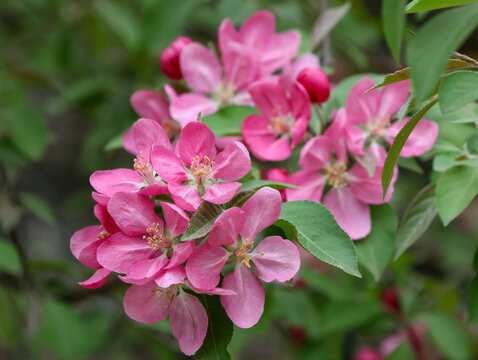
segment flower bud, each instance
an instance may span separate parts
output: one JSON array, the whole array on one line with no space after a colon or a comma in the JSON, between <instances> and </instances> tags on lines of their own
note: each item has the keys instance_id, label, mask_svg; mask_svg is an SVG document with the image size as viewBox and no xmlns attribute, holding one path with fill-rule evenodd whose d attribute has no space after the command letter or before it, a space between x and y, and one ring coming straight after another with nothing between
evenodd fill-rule
<instances>
[{"instance_id":1,"label":"flower bud","mask_svg":"<svg viewBox=\"0 0 478 360\"><path fill-rule=\"evenodd\" d=\"M382 302L389 311L393 313L399 313L401 310L401 306L399 301L399 297L397 289L393 287L387 289L382 293L381 298Z\"/></svg>"},{"instance_id":2,"label":"flower bud","mask_svg":"<svg viewBox=\"0 0 478 360\"><path fill-rule=\"evenodd\" d=\"M305 68L298 75L297 79L304 87L307 91L309 95L312 102L321 103L325 102L329 98L330 92L330 86L327 75L322 69L316 68Z\"/></svg>"},{"instance_id":3,"label":"flower bud","mask_svg":"<svg viewBox=\"0 0 478 360\"><path fill-rule=\"evenodd\" d=\"M352 360L382 360L382 357L380 353L372 348L365 346L359 349L355 355Z\"/></svg>"},{"instance_id":4,"label":"flower bud","mask_svg":"<svg viewBox=\"0 0 478 360\"><path fill-rule=\"evenodd\" d=\"M182 51L185 46L193 42L189 37L180 36L173 41L173 43L162 52L160 58L160 66L164 74L170 78L174 80L178 80L182 78L179 59Z\"/></svg>"}]
</instances>

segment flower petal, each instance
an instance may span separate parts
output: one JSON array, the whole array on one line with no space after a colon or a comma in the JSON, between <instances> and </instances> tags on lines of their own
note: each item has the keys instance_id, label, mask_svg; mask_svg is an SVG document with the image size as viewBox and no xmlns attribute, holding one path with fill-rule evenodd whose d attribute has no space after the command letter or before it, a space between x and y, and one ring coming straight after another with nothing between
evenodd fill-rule
<instances>
[{"instance_id":1,"label":"flower petal","mask_svg":"<svg viewBox=\"0 0 478 360\"><path fill-rule=\"evenodd\" d=\"M283 89L277 84L270 81L260 81L262 82L257 82L248 89L250 93L255 105L261 112L268 119L282 115L285 116L290 112L289 102Z\"/></svg>"},{"instance_id":2,"label":"flower petal","mask_svg":"<svg viewBox=\"0 0 478 360\"><path fill-rule=\"evenodd\" d=\"M187 260L192 253L194 249L195 245L195 240L191 240L189 241L185 241L173 246L174 251L169 263L165 268L168 269L174 267L183 263Z\"/></svg>"},{"instance_id":3,"label":"flower petal","mask_svg":"<svg viewBox=\"0 0 478 360\"><path fill-rule=\"evenodd\" d=\"M164 269L155 277L154 281L158 286L163 288L167 288L172 285L179 284L183 283L186 276L186 272L183 266L176 266L168 269Z\"/></svg>"},{"instance_id":4,"label":"flower petal","mask_svg":"<svg viewBox=\"0 0 478 360\"><path fill-rule=\"evenodd\" d=\"M120 279L125 282L131 284L139 285L143 285L151 281L164 267L168 262L167 256L159 256L152 259L144 260L133 265L128 271L126 276L120 276Z\"/></svg>"},{"instance_id":5,"label":"flower petal","mask_svg":"<svg viewBox=\"0 0 478 360\"><path fill-rule=\"evenodd\" d=\"M105 284L108 279L111 273L112 272L104 268L100 268L102 269L95 270L97 271L88 279L82 282L79 282L79 285L85 288L90 289L95 289L100 287L104 284Z\"/></svg>"},{"instance_id":6,"label":"flower petal","mask_svg":"<svg viewBox=\"0 0 478 360\"><path fill-rule=\"evenodd\" d=\"M131 318L136 321L144 323L155 323L165 319L168 315L171 301L164 292L164 290L159 288L153 281L144 285L132 285L126 292L124 296L124 306L126 314Z\"/></svg>"},{"instance_id":7,"label":"flower petal","mask_svg":"<svg viewBox=\"0 0 478 360\"><path fill-rule=\"evenodd\" d=\"M236 89L245 89L260 76L260 64L259 59L255 51L251 51L248 47L236 42L231 42L222 55L222 59L224 67L227 84L233 84Z\"/></svg>"},{"instance_id":8,"label":"flower petal","mask_svg":"<svg viewBox=\"0 0 478 360\"><path fill-rule=\"evenodd\" d=\"M161 95L154 92L150 90L140 90L135 92L134 92L130 99L130 102L136 113L141 117L154 120L161 124L161 120L169 118L169 104L166 98Z\"/></svg>"},{"instance_id":9,"label":"flower petal","mask_svg":"<svg viewBox=\"0 0 478 360\"><path fill-rule=\"evenodd\" d=\"M220 273L224 267L230 255L224 248L217 246L212 246L207 243L205 243L195 248L188 260L186 267L187 276L190 282L196 287L202 289L213 289L219 284L220 278Z\"/></svg>"},{"instance_id":10,"label":"flower petal","mask_svg":"<svg viewBox=\"0 0 478 360\"><path fill-rule=\"evenodd\" d=\"M198 156L201 161L205 155L211 160L214 160L216 156L215 139L214 133L210 130L208 126L200 122L192 122L185 126L180 135L178 143L179 153L184 164L189 168L193 159Z\"/></svg>"},{"instance_id":11,"label":"flower petal","mask_svg":"<svg viewBox=\"0 0 478 360\"><path fill-rule=\"evenodd\" d=\"M202 94L194 93L186 93L178 96L171 102L170 109L172 117L180 123L183 128L190 122L196 122L200 113L202 117L214 113L218 110L218 104Z\"/></svg>"},{"instance_id":12,"label":"flower petal","mask_svg":"<svg viewBox=\"0 0 478 360\"><path fill-rule=\"evenodd\" d=\"M301 170L291 176L289 180L292 184L301 187L298 189L285 189L287 200L289 201L304 200L308 200L317 202L321 202L324 187L326 182L326 178L321 174L314 170Z\"/></svg>"},{"instance_id":13,"label":"flower petal","mask_svg":"<svg viewBox=\"0 0 478 360\"><path fill-rule=\"evenodd\" d=\"M277 34L272 38L267 47L267 50L263 52L262 60L263 66L263 71L266 73L271 73L277 70L286 64L295 57L299 48L301 38L299 32L295 30L291 30L283 33Z\"/></svg>"},{"instance_id":14,"label":"flower petal","mask_svg":"<svg viewBox=\"0 0 478 360\"><path fill-rule=\"evenodd\" d=\"M232 23L229 18L225 18L222 22L218 30L218 39L219 47L222 54L227 50L228 45L232 42L239 42L239 35L236 31Z\"/></svg>"},{"instance_id":15,"label":"flower petal","mask_svg":"<svg viewBox=\"0 0 478 360\"><path fill-rule=\"evenodd\" d=\"M311 105L308 93L305 89L300 83L296 81L292 84L290 92L291 99L290 100L291 106L291 110L294 120L304 119L308 123L311 117Z\"/></svg>"},{"instance_id":16,"label":"flower petal","mask_svg":"<svg viewBox=\"0 0 478 360\"><path fill-rule=\"evenodd\" d=\"M188 179L188 174L181 161L171 150L164 147L158 146L160 147L155 147L152 153L152 163L154 170L158 173L161 178L169 184L180 184L184 181Z\"/></svg>"},{"instance_id":17,"label":"flower petal","mask_svg":"<svg viewBox=\"0 0 478 360\"><path fill-rule=\"evenodd\" d=\"M202 198L207 201L216 204L224 204L230 201L236 194L239 190L241 188L242 184L238 182L226 182L220 183L210 185L206 190Z\"/></svg>"},{"instance_id":18,"label":"flower petal","mask_svg":"<svg viewBox=\"0 0 478 360\"><path fill-rule=\"evenodd\" d=\"M222 213L215 221L209 233L208 242L211 246L232 245L236 243L237 239L245 221L245 213L240 208L236 207L231 207Z\"/></svg>"},{"instance_id":19,"label":"flower petal","mask_svg":"<svg viewBox=\"0 0 478 360\"><path fill-rule=\"evenodd\" d=\"M183 210L177 206L177 205L165 202L161 202L160 205L163 211L166 227L171 237L175 237L183 234L186 230L189 224L189 218Z\"/></svg>"},{"instance_id":20,"label":"flower petal","mask_svg":"<svg viewBox=\"0 0 478 360\"><path fill-rule=\"evenodd\" d=\"M120 230L109 213L107 209L107 206L101 204L97 204L94 208L94 213L97 218L103 226L107 233L112 234L117 233L115 232L121 231Z\"/></svg>"},{"instance_id":21,"label":"flower petal","mask_svg":"<svg viewBox=\"0 0 478 360\"><path fill-rule=\"evenodd\" d=\"M150 162L151 154L154 146L162 146L166 148L171 148L169 137L165 131L156 121L149 119L139 119L132 125L133 137L139 162L148 163Z\"/></svg>"},{"instance_id":22,"label":"flower petal","mask_svg":"<svg viewBox=\"0 0 478 360\"><path fill-rule=\"evenodd\" d=\"M367 124L375 117L380 114L379 113L380 90L376 89L366 93L366 91L375 86L375 84L373 80L367 77L365 77L353 86L349 93L346 103L346 109L347 117L352 124Z\"/></svg>"},{"instance_id":23,"label":"flower petal","mask_svg":"<svg viewBox=\"0 0 478 360\"><path fill-rule=\"evenodd\" d=\"M187 185L177 185L169 184L168 188L171 194L172 198L176 205L177 205L181 208L186 211L194 212L199 206L202 201L197 189L191 186Z\"/></svg>"},{"instance_id":24,"label":"flower petal","mask_svg":"<svg viewBox=\"0 0 478 360\"><path fill-rule=\"evenodd\" d=\"M384 115L388 115L391 119L405 103L407 99L410 89L410 80L405 80L399 82L387 85L381 88L381 94L379 108L378 113Z\"/></svg>"},{"instance_id":25,"label":"flower petal","mask_svg":"<svg viewBox=\"0 0 478 360\"><path fill-rule=\"evenodd\" d=\"M221 303L229 317L235 325L241 328L249 328L253 326L259 321L264 309L265 294L263 286L259 280L250 269L243 265L238 264L230 274L226 275L222 283L222 289L235 291L236 295L220 296Z\"/></svg>"},{"instance_id":26,"label":"flower petal","mask_svg":"<svg viewBox=\"0 0 478 360\"><path fill-rule=\"evenodd\" d=\"M270 41L275 32L275 20L274 16L271 12L264 10L257 12L251 16L244 22L240 28L239 33L240 41L250 46L255 47L263 48L265 46L260 46Z\"/></svg>"},{"instance_id":27,"label":"flower petal","mask_svg":"<svg viewBox=\"0 0 478 360\"><path fill-rule=\"evenodd\" d=\"M270 282L274 280L281 282L287 281L294 277L299 269L300 265L300 255L296 246L290 240L285 240L278 236L271 236L263 239L252 253L253 257L251 259L256 267L259 278L266 282Z\"/></svg>"},{"instance_id":28,"label":"flower petal","mask_svg":"<svg viewBox=\"0 0 478 360\"><path fill-rule=\"evenodd\" d=\"M286 64L281 74L279 79L279 83L285 91L289 91L292 85L292 83L296 81L299 74L303 69L308 68L319 68L319 61L316 55L309 52L303 54L296 59L290 63Z\"/></svg>"},{"instance_id":29,"label":"flower petal","mask_svg":"<svg viewBox=\"0 0 478 360\"><path fill-rule=\"evenodd\" d=\"M102 230L98 224L93 226L89 226L79 230L74 233L70 240L70 249L73 254L78 260L83 249L87 247L93 243L98 241L98 236Z\"/></svg>"},{"instance_id":30,"label":"flower petal","mask_svg":"<svg viewBox=\"0 0 478 360\"><path fill-rule=\"evenodd\" d=\"M232 141L228 143L223 151L217 155L213 169L212 168L214 178L230 181L238 180L247 174L251 167L251 161L249 153L244 145L237 141Z\"/></svg>"},{"instance_id":31,"label":"flower petal","mask_svg":"<svg viewBox=\"0 0 478 360\"><path fill-rule=\"evenodd\" d=\"M139 190L143 182L142 178L135 170L119 168L112 170L103 170L95 171L90 177L90 183L97 192L111 197L117 192L125 191L128 192L135 192Z\"/></svg>"}]
</instances>

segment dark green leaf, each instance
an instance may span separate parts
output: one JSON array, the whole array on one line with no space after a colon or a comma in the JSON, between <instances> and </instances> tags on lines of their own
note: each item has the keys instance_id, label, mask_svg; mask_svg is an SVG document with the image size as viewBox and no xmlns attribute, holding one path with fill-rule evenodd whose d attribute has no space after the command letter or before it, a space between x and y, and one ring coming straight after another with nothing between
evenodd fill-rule
<instances>
[{"instance_id":1,"label":"dark green leaf","mask_svg":"<svg viewBox=\"0 0 478 360\"><path fill-rule=\"evenodd\" d=\"M219 300L219 296L210 296L200 294L198 297L203 305L207 313L209 322L206 337L202 346L196 354L195 357L201 360L229 360L231 357L227 350L228 345L232 339L233 331L233 324L225 312Z\"/></svg>"},{"instance_id":2,"label":"dark green leaf","mask_svg":"<svg viewBox=\"0 0 478 360\"><path fill-rule=\"evenodd\" d=\"M215 221L223 211L222 207L218 205L203 201L196 211L192 216L190 220L189 225L185 233L181 236L181 241L185 241L200 238L207 235L211 229Z\"/></svg>"},{"instance_id":3,"label":"dark green leaf","mask_svg":"<svg viewBox=\"0 0 478 360\"><path fill-rule=\"evenodd\" d=\"M361 277L360 273L357 266L357 257L355 247L352 240L339 226L336 222L331 212L323 205L315 202L307 201L292 201L283 204L280 216L280 220L286 220L290 225L283 227L286 223L280 221L275 224L282 228L286 233L291 232L290 223L296 228L298 242L310 253L321 260L339 268L352 275Z\"/></svg>"},{"instance_id":4,"label":"dark green leaf","mask_svg":"<svg viewBox=\"0 0 478 360\"><path fill-rule=\"evenodd\" d=\"M9 290L0 285L0 304L1 314L0 329L0 343L4 343L7 348L12 349L18 346L22 336L23 315L18 305L14 294Z\"/></svg>"},{"instance_id":5,"label":"dark green leaf","mask_svg":"<svg viewBox=\"0 0 478 360\"><path fill-rule=\"evenodd\" d=\"M399 62L400 54L404 31L406 19L404 11L406 3L406 0L384 0L382 3L382 24L384 31L386 41L396 62Z\"/></svg>"},{"instance_id":6,"label":"dark green leaf","mask_svg":"<svg viewBox=\"0 0 478 360\"><path fill-rule=\"evenodd\" d=\"M468 304L469 320L470 323L474 323L478 322L478 276L475 276L470 285L468 290L467 299Z\"/></svg>"},{"instance_id":7,"label":"dark green leaf","mask_svg":"<svg viewBox=\"0 0 478 360\"><path fill-rule=\"evenodd\" d=\"M382 182L383 196L385 197L391 181L394 172L394 168L403 147L411 133L418 123L418 122L426 113L437 101L437 99L433 99L433 100L423 107L415 114L409 120L396 136L390 148L385 161L381 176Z\"/></svg>"},{"instance_id":8,"label":"dark green leaf","mask_svg":"<svg viewBox=\"0 0 478 360\"><path fill-rule=\"evenodd\" d=\"M437 15L429 21L418 31L417 36L410 41L408 49L407 58L411 73L412 83L418 103L424 101L436 88L441 76L445 70L447 62L451 56L453 51L458 48L473 30L478 22L478 5L477 3L445 11Z\"/></svg>"},{"instance_id":9,"label":"dark green leaf","mask_svg":"<svg viewBox=\"0 0 478 360\"><path fill-rule=\"evenodd\" d=\"M377 282L379 281L392 256L395 246L395 235L398 223L398 219L394 211L390 206L386 205L375 206L371 207L372 228L370 234L364 239L357 242L357 252L360 263L368 269L372 274Z\"/></svg>"},{"instance_id":10,"label":"dark green leaf","mask_svg":"<svg viewBox=\"0 0 478 360\"><path fill-rule=\"evenodd\" d=\"M436 193L439 216L446 227L452 220L462 213L478 193L478 166L457 166L449 169L442 174L437 181Z\"/></svg>"},{"instance_id":11,"label":"dark green leaf","mask_svg":"<svg viewBox=\"0 0 478 360\"><path fill-rule=\"evenodd\" d=\"M435 195L435 184L430 184L419 192L411 202L406 209L400 224L396 240L396 248L395 259L396 259L420 238L427 229L438 212Z\"/></svg>"},{"instance_id":12,"label":"dark green leaf","mask_svg":"<svg viewBox=\"0 0 478 360\"><path fill-rule=\"evenodd\" d=\"M20 258L16 249L12 243L6 239L0 238L0 271L4 271L16 275L20 274L21 270L21 263Z\"/></svg>"},{"instance_id":13,"label":"dark green leaf","mask_svg":"<svg viewBox=\"0 0 478 360\"><path fill-rule=\"evenodd\" d=\"M229 135L241 135L241 126L244 119L249 115L258 114L258 110L254 107L246 106L230 105L219 110L215 113L210 115L205 116L200 120L204 123L212 130L216 137L219 137Z\"/></svg>"},{"instance_id":14,"label":"dark green leaf","mask_svg":"<svg viewBox=\"0 0 478 360\"><path fill-rule=\"evenodd\" d=\"M249 189L258 189L267 186L276 189L280 189L293 188L297 189L300 188L296 186L291 184L286 183L267 180L255 179L250 179L252 180L247 180L243 182L241 189L241 191Z\"/></svg>"},{"instance_id":15,"label":"dark green leaf","mask_svg":"<svg viewBox=\"0 0 478 360\"><path fill-rule=\"evenodd\" d=\"M35 195L26 193L22 193L20 198L22 203L25 208L29 210L42 219L48 222L52 223L56 223L56 217L51 205L41 198Z\"/></svg>"},{"instance_id":16,"label":"dark green leaf","mask_svg":"<svg viewBox=\"0 0 478 360\"><path fill-rule=\"evenodd\" d=\"M443 80L438 91L440 108L443 114L452 112L464 106L469 103L478 99L478 72L468 71L458 71L448 75Z\"/></svg>"},{"instance_id":17,"label":"dark green leaf","mask_svg":"<svg viewBox=\"0 0 478 360\"><path fill-rule=\"evenodd\" d=\"M407 13L412 13L416 12L434 10L443 8L463 5L471 3L476 2L476 0L413 0L407 5L406 10Z\"/></svg>"}]
</instances>

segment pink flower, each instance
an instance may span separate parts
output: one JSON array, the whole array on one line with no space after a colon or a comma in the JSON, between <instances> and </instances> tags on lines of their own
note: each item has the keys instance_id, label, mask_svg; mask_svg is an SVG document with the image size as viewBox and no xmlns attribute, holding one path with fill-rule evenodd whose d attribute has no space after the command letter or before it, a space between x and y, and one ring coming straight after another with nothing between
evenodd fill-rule
<instances>
[{"instance_id":1,"label":"pink flower","mask_svg":"<svg viewBox=\"0 0 478 360\"><path fill-rule=\"evenodd\" d=\"M281 199L279 191L265 187L256 192L241 208L235 207L229 208L218 217L211 230L207 242L197 247L191 255L186 266L188 279L194 287L202 289L214 289L220 282L220 273L229 259L235 259L237 263L233 271L226 275L222 283L222 289L233 291L234 295L221 295L221 302L230 319L238 326L244 328L250 327L257 323L262 314L264 306L264 290L259 278L267 282L276 280L282 282L289 280L297 273L300 265L300 258L298 250L293 243L278 236L265 237L254 249L254 241L258 233L274 223L279 218L281 207ZM257 276L251 271L251 262L255 265Z\"/></svg>"},{"instance_id":2,"label":"pink flower","mask_svg":"<svg viewBox=\"0 0 478 360\"><path fill-rule=\"evenodd\" d=\"M250 97L247 91L248 86L258 79L260 74L258 60L254 53L240 44L229 46L227 50L222 53L222 66L217 56L201 44L193 43L186 46L183 50L180 57L180 63L185 82L194 92L172 97L170 110L173 117L180 122L183 127L191 121L196 121L199 113L203 116L216 112L219 107L230 104L251 105Z\"/></svg>"},{"instance_id":3,"label":"pink flower","mask_svg":"<svg viewBox=\"0 0 478 360\"><path fill-rule=\"evenodd\" d=\"M204 124L200 122L193 122L185 126L180 135L177 146L179 157L169 149L163 146L155 147L152 159L153 166L163 180L167 182L169 190L175 203L185 210L190 211L195 211L201 202L201 199L217 204L223 204L231 200L240 188L242 183L233 181L239 179L249 172L251 165L249 153L242 143L235 141L229 142L224 150L216 155L215 138L211 130Z\"/></svg>"},{"instance_id":4,"label":"pink flower","mask_svg":"<svg viewBox=\"0 0 478 360\"><path fill-rule=\"evenodd\" d=\"M297 79L304 87L308 93L312 102L318 103L322 103L328 100L330 93L330 86L327 75L322 69L314 68L304 68L299 74Z\"/></svg>"},{"instance_id":5,"label":"pink flower","mask_svg":"<svg viewBox=\"0 0 478 360\"><path fill-rule=\"evenodd\" d=\"M334 134L336 128L332 126L321 136L317 136L310 140L302 149L299 164L302 169L290 177L291 183L301 187L300 189L286 189L287 201L300 200L309 200L324 203L334 215L337 222L349 235L353 239L358 239L364 237L370 232L371 222L368 204L380 204L390 200L393 190L393 184L396 178L396 173L392 181L391 186L386 197L382 199L381 175L383 163L376 162L373 176L369 176L368 171L358 162L352 165L349 164L344 140ZM345 116L344 109L338 111L336 121L341 122L341 118ZM325 186L330 186L330 190L323 196ZM384 148L380 148L383 153Z\"/></svg>"},{"instance_id":6,"label":"pink flower","mask_svg":"<svg viewBox=\"0 0 478 360\"><path fill-rule=\"evenodd\" d=\"M221 52L226 53L229 47L239 43L255 53L259 57L261 68L263 74L271 74L286 64L296 56L300 43L300 35L297 31L293 30L282 33L276 33L276 28L274 15L267 11L259 11L247 19L237 32L229 19L224 20L221 25L218 32L218 39Z\"/></svg>"},{"instance_id":7,"label":"pink flower","mask_svg":"<svg viewBox=\"0 0 478 360\"><path fill-rule=\"evenodd\" d=\"M259 82L250 87L250 93L255 104L263 115L251 115L246 118L242 124L241 130L245 141L249 146L253 154L260 160L273 161L278 161L286 159L291 155L291 151L302 139L306 130L311 116L309 96L303 87L297 82L293 83L290 93L290 98L287 98L285 91L278 85L271 82Z\"/></svg>"},{"instance_id":8,"label":"pink flower","mask_svg":"<svg viewBox=\"0 0 478 360\"><path fill-rule=\"evenodd\" d=\"M356 353L352 359L353 360L382 360L383 358L380 352L379 351L367 346L362 346Z\"/></svg>"},{"instance_id":9,"label":"pink flower","mask_svg":"<svg viewBox=\"0 0 478 360\"><path fill-rule=\"evenodd\" d=\"M382 143L392 144L395 137L403 126L408 122L409 118L402 119L401 123L392 121L397 112L405 103L409 93L410 81L407 80L388 85L380 89L375 89L366 93L365 92L376 85L370 78L364 78L352 88L348 96L346 105L347 123L345 134L348 146L351 151L358 154L363 154L368 142L373 149ZM401 156L408 157L421 155L431 149L438 135L438 125L433 122L421 119L403 147Z\"/></svg>"},{"instance_id":10,"label":"pink flower","mask_svg":"<svg viewBox=\"0 0 478 360\"><path fill-rule=\"evenodd\" d=\"M124 306L126 314L131 318L142 323L155 323L165 319L169 315L173 335L178 339L180 348L183 353L187 355L193 355L201 346L206 336L208 324L208 317L204 308L200 302L196 297L185 292L177 285L173 285L165 288L159 287L154 281L143 285L133 285L127 291L124 297Z\"/></svg>"},{"instance_id":11,"label":"pink flower","mask_svg":"<svg viewBox=\"0 0 478 360\"><path fill-rule=\"evenodd\" d=\"M309 52L303 54L289 63L285 65L283 70L279 77L279 83L285 91L289 92L292 85L296 80L301 71L306 68L313 68L311 69L319 68L319 62L318 58L313 54Z\"/></svg>"},{"instance_id":12,"label":"pink flower","mask_svg":"<svg viewBox=\"0 0 478 360\"><path fill-rule=\"evenodd\" d=\"M174 80L178 80L182 78L182 75L179 61L180 55L184 47L192 42L191 38L180 36L174 40L173 43L162 52L160 58L160 65L162 70L165 75Z\"/></svg>"}]
</instances>

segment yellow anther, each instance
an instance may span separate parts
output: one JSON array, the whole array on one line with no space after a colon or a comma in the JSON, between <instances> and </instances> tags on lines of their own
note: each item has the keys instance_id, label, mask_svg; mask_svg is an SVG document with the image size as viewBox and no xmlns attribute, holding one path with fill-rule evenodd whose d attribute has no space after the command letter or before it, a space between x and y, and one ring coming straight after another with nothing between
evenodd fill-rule
<instances>
[{"instance_id":1,"label":"yellow anther","mask_svg":"<svg viewBox=\"0 0 478 360\"><path fill-rule=\"evenodd\" d=\"M328 170L327 176L328 184L335 188L338 188L347 186L348 184L346 180L347 170L346 164L342 162L341 162L333 164Z\"/></svg>"},{"instance_id":2,"label":"yellow anther","mask_svg":"<svg viewBox=\"0 0 478 360\"><path fill-rule=\"evenodd\" d=\"M210 159L207 155L204 155L202 161L198 155L197 155L191 160L191 164L190 168L191 172L194 176L198 184L203 184L207 180L210 175L212 171L212 167L214 166L215 162Z\"/></svg>"}]
</instances>

